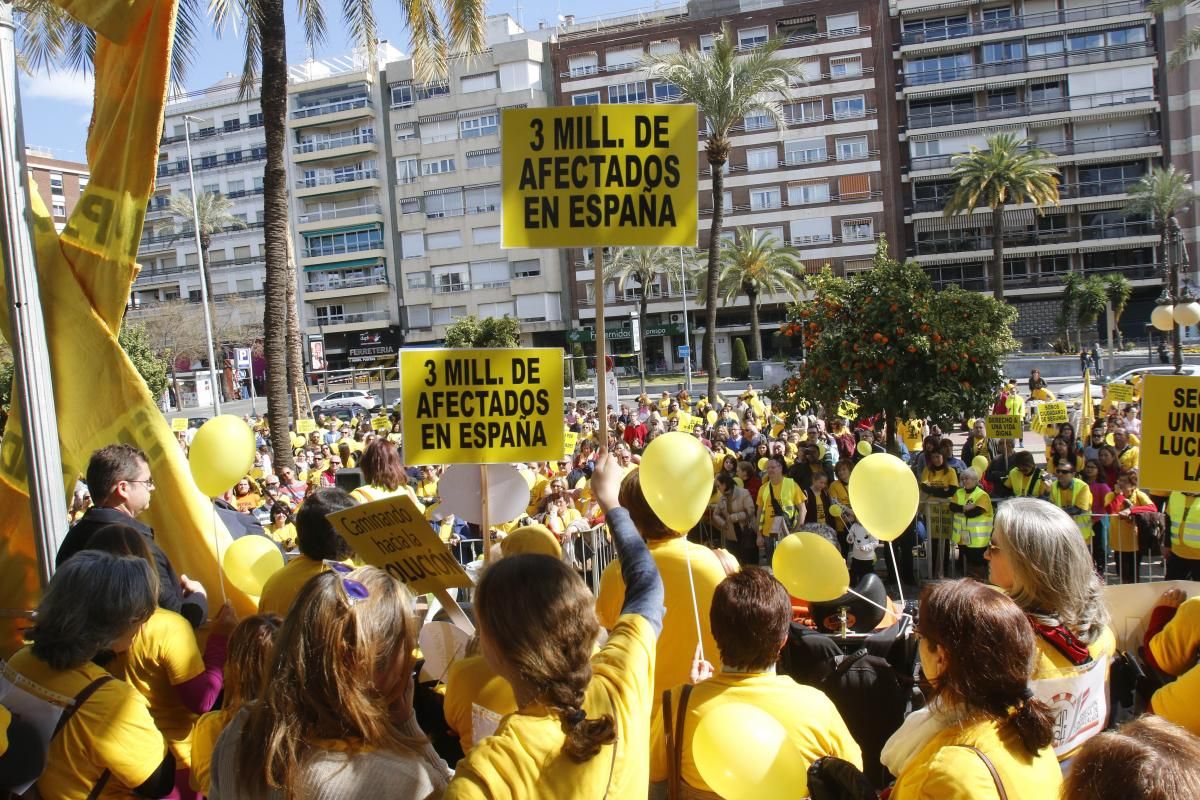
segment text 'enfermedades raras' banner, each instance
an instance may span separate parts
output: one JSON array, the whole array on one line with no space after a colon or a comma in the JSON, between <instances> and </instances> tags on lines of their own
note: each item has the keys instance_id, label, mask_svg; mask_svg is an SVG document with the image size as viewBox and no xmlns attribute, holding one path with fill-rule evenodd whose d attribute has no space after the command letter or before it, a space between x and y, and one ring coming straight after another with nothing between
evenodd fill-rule
<instances>
[{"instance_id":1,"label":"text 'enfermedades raras' banner","mask_svg":"<svg viewBox=\"0 0 1200 800\"><path fill-rule=\"evenodd\" d=\"M696 246L698 217L697 164L698 145L696 107L692 105L605 104L573 107L512 109L502 110L502 247L557 248L588 246Z\"/></svg>"},{"instance_id":2,"label":"text 'enfermedades raras' banner","mask_svg":"<svg viewBox=\"0 0 1200 800\"><path fill-rule=\"evenodd\" d=\"M410 465L443 464L481 464L557 460L563 453L563 351L558 348L490 349L406 349L401 351L402 439L405 463Z\"/></svg>"}]
</instances>

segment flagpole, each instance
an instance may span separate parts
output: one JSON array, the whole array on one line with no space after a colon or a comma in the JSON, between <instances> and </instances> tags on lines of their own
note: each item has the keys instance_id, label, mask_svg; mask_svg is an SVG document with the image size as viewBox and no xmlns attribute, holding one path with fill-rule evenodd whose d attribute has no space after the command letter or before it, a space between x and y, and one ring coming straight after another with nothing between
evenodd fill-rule
<instances>
[{"instance_id":1,"label":"flagpole","mask_svg":"<svg viewBox=\"0 0 1200 800\"><path fill-rule=\"evenodd\" d=\"M18 401L23 440L16 442L25 462L40 581L44 588L52 576L60 539L67 529L65 488L44 316L40 297L32 236L32 218L29 206L15 49L15 31L12 4L0 1L0 203L0 255L3 259L14 363L13 395Z\"/></svg>"},{"instance_id":2,"label":"flagpole","mask_svg":"<svg viewBox=\"0 0 1200 800\"><path fill-rule=\"evenodd\" d=\"M199 269L201 298L209 362L210 380L212 387L212 404L214 417L221 415L220 396L221 387L218 379L212 332L212 324L207 286L205 255L202 245L198 207L198 202L195 185L190 138L190 124L194 117L184 115L184 126L185 142L188 166L188 174L193 214L193 226Z\"/></svg>"}]
</instances>

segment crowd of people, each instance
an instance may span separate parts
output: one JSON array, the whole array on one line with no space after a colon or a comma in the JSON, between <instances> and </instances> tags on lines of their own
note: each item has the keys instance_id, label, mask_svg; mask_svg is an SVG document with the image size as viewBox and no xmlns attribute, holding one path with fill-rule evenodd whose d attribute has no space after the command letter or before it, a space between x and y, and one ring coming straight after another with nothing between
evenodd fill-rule
<instances>
[{"instance_id":1,"label":"crowd of people","mask_svg":"<svg viewBox=\"0 0 1200 800\"><path fill-rule=\"evenodd\" d=\"M1143 709L1109 702L1119 649L1102 593L1104 582L1136 581L1148 558L1164 558L1167 578L1194 579L1200 568L1200 519L1190 520L1193 496L1138 486L1138 403L1101 407L1083 438L1070 423L1045 430L1044 455L969 420L961 445L931 421L866 419L832 413L789 418L750 388L730 402L693 401L686 391L610 406L605 441L595 407L572 403L563 420L579 444L554 461L519 465L530 489L525 510L487 531L439 512L439 467L403 465L396 416L317 420L317 431L293 437L294 466L272 467L269 434L261 423L255 469L215 502L234 535L267 535L285 551L288 563L264 584L256 613L239 620L228 605L209 604L203 585L177 572L150 528L137 519L153 502L154 479L144 454L123 444L96 451L72 502L72 523L22 649L3 662L0 683L54 710L52 725L39 727L0 691L0 790L34 785L41 797L353 798L380 792L406 798L717 798L697 731L731 706L757 706L780 721L794 757L813 765L812 784L797 782L793 796L924 798L1171 798L1200 796L1200 670L1200 599L1176 590L1164 593L1143 640L1146 668L1163 680ZM803 685L776 668L798 630L814 626L806 598L791 596L769 569L776 546L800 530L827 538L847 560L852 587L885 575L895 594L918 598L879 623L914 635L922 689L874 757L888 773L887 787L855 772L868 766L863 734L819 685ZM442 674L429 676L418 640L428 602L376 567L364 565L327 518L353 505L408 494L454 554L480 577L462 604L476 631ZM654 510L640 481L641 454L671 430L695 436L711 453L712 492L704 519L691 531L672 530ZM911 467L922 492L921 513L889 547L855 517L848 489L857 463L889 448ZM1040 376L1030 376L1030 406L1049 398ZM997 403L1027 415L1013 384ZM1070 719L1061 714L1062 696L1081 697ZM729 741L727 758L739 759L741 742ZM617 556L603 565L601 542Z\"/></svg>"}]
</instances>

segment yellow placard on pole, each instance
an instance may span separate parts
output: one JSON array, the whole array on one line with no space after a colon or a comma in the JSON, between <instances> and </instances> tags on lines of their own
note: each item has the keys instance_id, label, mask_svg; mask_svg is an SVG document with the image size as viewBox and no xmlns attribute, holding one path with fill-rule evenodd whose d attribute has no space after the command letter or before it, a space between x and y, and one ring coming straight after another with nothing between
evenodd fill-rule
<instances>
[{"instance_id":1,"label":"yellow placard on pole","mask_svg":"<svg viewBox=\"0 0 1200 800\"><path fill-rule=\"evenodd\" d=\"M573 456L577 447L579 434L568 430L564 430L564 439L563 454L568 457Z\"/></svg>"},{"instance_id":2,"label":"yellow placard on pole","mask_svg":"<svg viewBox=\"0 0 1200 800\"><path fill-rule=\"evenodd\" d=\"M391 420L386 416L377 416L371 419L371 426L374 431L390 431L392 424Z\"/></svg>"},{"instance_id":3,"label":"yellow placard on pole","mask_svg":"<svg viewBox=\"0 0 1200 800\"><path fill-rule=\"evenodd\" d=\"M1144 381L1142 422L1143 426L1139 458L1139 484L1164 491L1200 492L1200 377L1147 375Z\"/></svg>"},{"instance_id":4,"label":"yellow placard on pole","mask_svg":"<svg viewBox=\"0 0 1200 800\"><path fill-rule=\"evenodd\" d=\"M1125 403L1130 403L1134 402L1134 387L1130 384L1122 382L1120 383L1110 383L1105 386L1105 393L1110 401Z\"/></svg>"},{"instance_id":5,"label":"yellow placard on pole","mask_svg":"<svg viewBox=\"0 0 1200 800\"><path fill-rule=\"evenodd\" d=\"M1065 401L1056 401L1054 402L1043 403L1040 407L1040 419L1044 425L1064 424L1068 422L1068 413Z\"/></svg>"},{"instance_id":6,"label":"yellow placard on pole","mask_svg":"<svg viewBox=\"0 0 1200 800\"><path fill-rule=\"evenodd\" d=\"M985 422L985 433L988 438L1001 439L1018 439L1023 437L1023 427L1021 418L1014 415L989 415Z\"/></svg>"},{"instance_id":7,"label":"yellow placard on pole","mask_svg":"<svg viewBox=\"0 0 1200 800\"><path fill-rule=\"evenodd\" d=\"M186 432L188 428L188 422L187 418L176 418L171 420L171 430L175 432Z\"/></svg>"},{"instance_id":8,"label":"yellow placard on pole","mask_svg":"<svg viewBox=\"0 0 1200 800\"><path fill-rule=\"evenodd\" d=\"M839 403L837 411L837 416L846 418L851 421L855 421L859 405L849 400L844 400Z\"/></svg>"},{"instance_id":9,"label":"yellow placard on pole","mask_svg":"<svg viewBox=\"0 0 1200 800\"><path fill-rule=\"evenodd\" d=\"M407 349L401 351L402 423L404 458L407 465L442 464L482 464L557 460L563 453L563 354L559 348L498 349Z\"/></svg>"},{"instance_id":10,"label":"yellow placard on pole","mask_svg":"<svg viewBox=\"0 0 1200 800\"><path fill-rule=\"evenodd\" d=\"M471 588L473 582L431 527L410 496L405 494L360 505L329 515L329 520L364 562L384 570L417 594L452 588Z\"/></svg>"},{"instance_id":11,"label":"yellow placard on pole","mask_svg":"<svg viewBox=\"0 0 1200 800\"><path fill-rule=\"evenodd\" d=\"M318 429L315 421L311 419L298 419L295 424L295 428L298 433L306 436L311 433L315 432Z\"/></svg>"},{"instance_id":12,"label":"yellow placard on pole","mask_svg":"<svg viewBox=\"0 0 1200 800\"><path fill-rule=\"evenodd\" d=\"M601 104L571 107L506 109L501 112L502 214L502 247L557 248L588 246L696 246L698 219L697 164L698 146L696 106L692 105Z\"/></svg>"},{"instance_id":13,"label":"yellow placard on pole","mask_svg":"<svg viewBox=\"0 0 1200 800\"><path fill-rule=\"evenodd\" d=\"M680 431L687 433L692 433L699 422L699 418L693 415L687 415L685 416L681 414L679 420L677 428Z\"/></svg>"}]
</instances>

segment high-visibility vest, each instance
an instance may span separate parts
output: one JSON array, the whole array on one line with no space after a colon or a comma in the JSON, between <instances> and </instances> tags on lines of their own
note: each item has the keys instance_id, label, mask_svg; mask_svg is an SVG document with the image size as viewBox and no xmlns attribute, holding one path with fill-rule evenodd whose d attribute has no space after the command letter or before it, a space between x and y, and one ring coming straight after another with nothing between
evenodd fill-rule
<instances>
[{"instance_id":1,"label":"high-visibility vest","mask_svg":"<svg viewBox=\"0 0 1200 800\"><path fill-rule=\"evenodd\" d=\"M1200 502L1193 497L1191 507L1187 505L1188 497L1177 491L1170 494L1168 502L1168 515L1171 521L1171 545L1178 543L1188 547L1200 549Z\"/></svg>"},{"instance_id":2,"label":"high-visibility vest","mask_svg":"<svg viewBox=\"0 0 1200 800\"><path fill-rule=\"evenodd\" d=\"M1087 484L1076 478L1069 489L1069 494L1065 493L1057 480L1052 484L1050 492L1052 501L1056 506L1063 508L1076 504L1075 499L1082 488L1086 488ZM1090 508L1084 508L1084 513L1073 517L1073 518L1085 541L1090 541L1093 535L1092 521L1090 512Z\"/></svg>"},{"instance_id":3,"label":"high-visibility vest","mask_svg":"<svg viewBox=\"0 0 1200 800\"><path fill-rule=\"evenodd\" d=\"M988 546L991 536L993 521L993 516L987 513L972 517L968 517L961 513L955 513L954 518L954 530L955 540L961 545L973 548L980 548ZM981 499L988 495L981 487L977 486L968 494L965 489L959 488L953 498L953 504L964 505L969 502L974 502L979 506Z\"/></svg>"},{"instance_id":4,"label":"high-visibility vest","mask_svg":"<svg viewBox=\"0 0 1200 800\"><path fill-rule=\"evenodd\" d=\"M1028 478L1021 473L1015 466L1009 472L1009 483L1014 495L1019 497L1024 496L1037 497L1042 495L1042 472L1039 468L1035 468Z\"/></svg>"}]
</instances>

